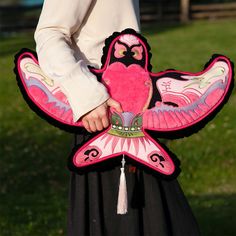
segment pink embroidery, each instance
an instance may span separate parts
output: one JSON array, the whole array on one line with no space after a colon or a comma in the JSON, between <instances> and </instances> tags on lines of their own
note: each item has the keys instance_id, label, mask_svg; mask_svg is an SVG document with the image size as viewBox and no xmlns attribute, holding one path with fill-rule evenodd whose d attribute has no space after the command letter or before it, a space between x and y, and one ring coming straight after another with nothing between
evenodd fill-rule
<instances>
[{"instance_id":1,"label":"pink embroidery","mask_svg":"<svg viewBox=\"0 0 236 236\"><path fill-rule=\"evenodd\" d=\"M143 52L143 47L141 46L137 46L133 47L131 51L134 53L133 57L137 60L141 60L143 56L142 54Z\"/></svg>"},{"instance_id":2,"label":"pink embroidery","mask_svg":"<svg viewBox=\"0 0 236 236\"><path fill-rule=\"evenodd\" d=\"M74 165L79 168L85 166L89 165L92 163L94 164L119 155L124 154L141 163L148 166L153 169L165 175L170 175L174 173L175 167L173 162L165 150L154 140L144 131L144 137L124 138L112 135L111 135L105 131L98 136L97 136L91 140L86 144L79 149L74 155L73 160ZM90 158L85 160L84 152L88 150L93 149L99 150L99 154L94 158ZM154 159L158 158L155 155L157 154L160 156L159 161Z\"/></svg>"},{"instance_id":3,"label":"pink embroidery","mask_svg":"<svg viewBox=\"0 0 236 236\"><path fill-rule=\"evenodd\" d=\"M139 40L136 36L129 34L125 34L121 36L119 40L124 43L128 45L129 47L136 44L139 44Z\"/></svg>"},{"instance_id":4,"label":"pink embroidery","mask_svg":"<svg viewBox=\"0 0 236 236\"><path fill-rule=\"evenodd\" d=\"M115 49L114 56L117 58L121 58L125 56L125 52L127 52L127 49L124 45L120 44L117 42L115 45Z\"/></svg>"}]
</instances>

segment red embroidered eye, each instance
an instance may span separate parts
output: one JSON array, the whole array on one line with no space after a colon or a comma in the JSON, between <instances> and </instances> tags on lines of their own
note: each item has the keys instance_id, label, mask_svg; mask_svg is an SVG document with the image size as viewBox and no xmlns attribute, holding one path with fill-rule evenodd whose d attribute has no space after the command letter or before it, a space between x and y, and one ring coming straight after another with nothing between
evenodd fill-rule
<instances>
[{"instance_id":1,"label":"red embroidered eye","mask_svg":"<svg viewBox=\"0 0 236 236\"><path fill-rule=\"evenodd\" d=\"M127 50L125 46L121 44L117 43L115 45L115 49L114 56L117 58L121 58L125 56L125 52L127 52Z\"/></svg>"},{"instance_id":2,"label":"red embroidered eye","mask_svg":"<svg viewBox=\"0 0 236 236\"><path fill-rule=\"evenodd\" d=\"M142 58L143 47L141 46L137 46L133 47L131 51L133 52L133 57L137 60L141 60Z\"/></svg>"}]
</instances>

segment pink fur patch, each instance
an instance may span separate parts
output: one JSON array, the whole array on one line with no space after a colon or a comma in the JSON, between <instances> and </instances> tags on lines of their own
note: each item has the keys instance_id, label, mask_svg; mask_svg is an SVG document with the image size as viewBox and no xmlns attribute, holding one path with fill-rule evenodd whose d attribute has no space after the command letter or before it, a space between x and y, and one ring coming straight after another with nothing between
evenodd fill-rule
<instances>
[{"instance_id":1,"label":"pink fur patch","mask_svg":"<svg viewBox=\"0 0 236 236\"><path fill-rule=\"evenodd\" d=\"M144 71L142 67L138 65L134 64L128 67L121 63L117 62L110 65L104 73L102 79L106 85L111 96L116 100L120 102L123 109L125 111L133 112L135 114L141 113L144 107L148 100L150 91L150 87L145 84L151 80L148 73ZM109 81L109 84L106 84L106 81Z\"/></svg>"}]
</instances>

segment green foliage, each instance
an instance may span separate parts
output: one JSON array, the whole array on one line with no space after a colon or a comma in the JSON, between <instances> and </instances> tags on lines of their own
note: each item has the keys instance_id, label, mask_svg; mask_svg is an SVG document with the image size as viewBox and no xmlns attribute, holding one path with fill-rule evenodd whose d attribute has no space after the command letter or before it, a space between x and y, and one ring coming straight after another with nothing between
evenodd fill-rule
<instances>
[{"instance_id":1,"label":"green foliage","mask_svg":"<svg viewBox=\"0 0 236 236\"><path fill-rule=\"evenodd\" d=\"M69 172L66 167L67 163L67 158L71 148L72 136L49 125L30 110L23 100L16 83L13 71L14 54L22 47L34 48L33 37L31 33L13 35L0 39L0 74L0 117L1 121L0 130L1 147L0 152L0 236L20 236L65 235L66 227L67 195L68 190ZM236 96L233 94L223 110L202 130L198 133L186 138L168 142L167 146L178 156L181 161L182 172L179 179L192 207L201 227L203 235L226 236L236 235L235 221L236 207L236 161L234 157L236 152L235 140L236 130L235 122L236 118ZM191 71L199 71L214 53L225 54L235 62L236 56L235 40L236 36L235 19L226 21L206 22L199 22L186 25L159 25L147 27L142 29L152 48L154 72L170 68Z\"/></svg>"}]
</instances>

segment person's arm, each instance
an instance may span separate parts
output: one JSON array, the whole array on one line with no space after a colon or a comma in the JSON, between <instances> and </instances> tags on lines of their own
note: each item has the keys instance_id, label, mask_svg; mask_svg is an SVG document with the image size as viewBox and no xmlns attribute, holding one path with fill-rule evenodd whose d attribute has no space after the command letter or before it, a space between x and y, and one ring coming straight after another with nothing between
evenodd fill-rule
<instances>
[{"instance_id":1,"label":"person's arm","mask_svg":"<svg viewBox=\"0 0 236 236\"><path fill-rule=\"evenodd\" d=\"M40 65L45 74L57 81L63 92L65 93L72 108L74 116L74 121L76 121L83 116L82 120L88 131L93 131L100 130L100 126L104 123L101 127L107 126L108 118L104 118L104 114L100 114L101 110L106 110L107 104L106 102L109 98L106 88L102 84L98 82L96 78L88 69L86 64L82 59L78 61L74 56L74 52L72 48L72 43L71 39L73 34L79 29L89 10L92 0L45 0L37 28L35 32L36 49ZM92 117L94 117L90 123L91 116L90 111L92 111ZM100 105L103 109L98 109Z\"/></svg>"}]
</instances>

